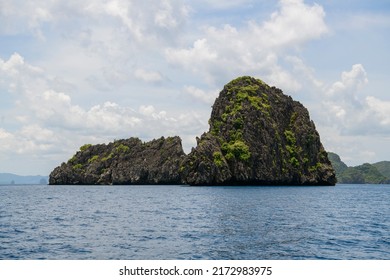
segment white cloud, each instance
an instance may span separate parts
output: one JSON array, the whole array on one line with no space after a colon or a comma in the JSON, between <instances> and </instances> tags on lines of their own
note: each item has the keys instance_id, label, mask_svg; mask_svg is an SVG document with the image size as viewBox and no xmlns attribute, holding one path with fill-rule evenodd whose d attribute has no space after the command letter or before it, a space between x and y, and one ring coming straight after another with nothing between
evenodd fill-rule
<instances>
[{"instance_id":1,"label":"white cloud","mask_svg":"<svg viewBox=\"0 0 390 280\"><path fill-rule=\"evenodd\" d=\"M194 144L195 138L208 128L209 107L224 84L240 75L252 75L280 88L307 106L321 128L338 134L334 139L348 138L350 147L354 137L364 140L367 134L377 135L389 132L389 102L383 92L378 94L379 87L368 89L375 83L376 73L371 72L370 85L363 65L357 64L341 74L339 81L330 83L315 75L332 75L330 69L311 68L308 64L321 65L313 56L313 46L308 43L330 33L323 8L312 1L295 0L267 1L240 0L236 1L200 1L196 2L177 0L152 1L88 0L84 1L4 0L0 2L0 35L6 44L0 46L1 52L10 56L0 60L0 91L2 97L0 131L0 156L11 158L14 151L22 152L35 160L49 156L52 165L66 159L82 144L105 142L131 136L149 139L167 135L180 135L187 150ZM389 26L385 16L375 18L367 14L362 17L346 17L344 22L355 30L376 27L385 28ZM335 28L333 12L329 24ZM337 55L332 49L332 54L323 54L330 58ZM322 56L323 48L317 52ZM363 150L370 154L368 148Z\"/></svg>"},{"instance_id":2,"label":"white cloud","mask_svg":"<svg viewBox=\"0 0 390 280\"><path fill-rule=\"evenodd\" d=\"M203 38L195 41L192 48L186 49L172 49L170 48L166 50L166 54L167 60L171 63L180 65L197 73L203 66L207 67L211 63L217 63L217 59L218 55L214 49L210 46L207 39Z\"/></svg>"},{"instance_id":3,"label":"white cloud","mask_svg":"<svg viewBox=\"0 0 390 280\"><path fill-rule=\"evenodd\" d=\"M170 2L166 0L160 2L162 7L156 12L154 20L157 25L164 28L169 28L176 27L178 23L173 14L173 8Z\"/></svg>"},{"instance_id":4,"label":"white cloud","mask_svg":"<svg viewBox=\"0 0 390 280\"><path fill-rule=\"evenodd\" d=\"M39 60L39 66L47 71L80 89L82 93L92 90L106 91L126 85L132 77L147 82L156 83L166 78L165 73L156 71L154 66L158 60L163 60L164 49L176 43L177 38L183 31L188 18L190 9L187 4L180 0L166 0L158 2L150 0L141 1L95 0L78 1L74 0L65 1L57 0L50 1L32 0L27 2L5 0L0 3L0 14L1 20L0 35L5 33L6 26L10 27L8 32L18 35L22 34L31 39L30 34L45 38L51 42L41 42L35 46L34 55L43 57ZM30 26L28 22L36 22Z\"/></svg>"},{"instance_id":5,"label":"white cloud","mask_svg":"<svg viewBox=\"0 0 390 280\"><path fill-rule=\"evenodd\" d=\"M7 61L5 61L0 58L0 69L2 72L2 74L11 77L17 78L18 75L26 73L27 74L31 76L32 75L43 73L41 69L37 67L34 67L28 64L25 64L24 58L19 54L17 53L13 53Z\"/></svg>"},{"instance_id":6,"label":"white cloud","mask_svg":"<svg viewBox=\"0 0 390 280\"><path fill-rule=\"evenodd\" d=\"M58 139L53 131L42 127L36 124L23 126L18 130L13 132L5 131L4 129L0 129L0 150L3 156L8 154L11 155L13 154L30 156L35 154L51 152L58 148L54 143L58 141Z\"/></svg>"},{"instance_id":7,"label":"white cloud","mask_svg":"<svg viewBox=\"0 0 390 280\"><path fill-rule=\"evenodd\" d=\"M146 121L144 122L153 121L163 121L171 122L171 126L172 124L177 122L176 118L172 117L169 117L166 111L162 110L164 111L157 112L154 106L152 105L141 105L139 108L139 113L146 117L145 119Z\"/></svg>"},{"instance_id":8,"label":"white cloud","mask_svg":"<svg viewBox=\"0 0 390 280\"><path fill-rule=\"evenodd\" d=\"M147 116L151 116L155 111L155 110L154 106L150 105L146 106L147 105L141 105L139 109L139 112L143 115Z\"/></svg>"},{"instance_id":9,"label":"white cloud","mask_svg":"<svg viewBox=\"0 0 390 280\"><path fill-rule=\"evenodd\" d=\"M45 1L17 1L2 1L0 4L0 18L2 18L2 24L0 27L0 32L3 32L7 34L13 34L21 32L31 32L37 36L42 38L42 33L40 29L40 26L47 22L53 21L53 16L50 10L52 3Z\"/></svg>"},{"instance_id":10,"label":"white cloud","mask_svg":"<svg viewBox=\"0 0 390 280\"><path fill-rule=\"evenodd\" d=\"M84 109L78 105L73 104L70 96L64 93L51 90L47 90L42 93L38 93L33 95L24 96L24 99L19 101L20 115L20 120L25 120L29 123L34 121L57 130L64 129L75 131L74 133L99 135L101 137L117 134L124 130L128 130L141 125L142 121L137 115L135 111L130 108L122 107L115 103L111 102L106 102L101 105L96 105L88 109Z\"/></svg>"},{"instance_id":11,"label":"white cloud","mask_svg":"<svg viewBox=\"0 0 390 280\"><path fill-rule=\"evenodd\" d=\"M254 25L253 28L257 34L264 36L269 47L284 48L290 46L297 46L309 40L321 37L321 36L329 31L324 21L325 13L322 7L317 4L311 6L307 5L301 0L281 0L279 3L280 7L279 11L272 13L270 21L265 22L261 27Z\"/></svg>"},{"instance_id":12,"label":"white cloud","mask_svg":"<svg viewBox=\"0 0 390 280\"><path fill-rule=\"evenodd\" d=\"M216 0L212 1L202 0L197 0L199 7L205 7L206 9L225 10L240 7L247 6L251 6L252 1L254 0Z\"/></svg>"},{"instance_id":13,"label":"white cloud","mask_svg":"<svg viewBox=\"0 0 390 280\"><path fill-rule=\"evenodd\" d=\"M38 33L42 34L42 28L45 23L52 22L60 23L75 19L80 20L80 17L94 19L98 22L108 16L119 21L123 27L125 27L135 39L141 41L150 35L153 26L161 26L165 28L174 28L185 20L188 15L188 8L181 0L165 0L158 4L152 0L139 1L99 0L87 0L83 1L71 0L65 1L55 0L51 1L37 0L26 1L16 0L5 0L0 3L0 15L3 21L0 31L12 33L29 32Z\"/></svg>"},{"instance_id":14,"label":"white cloud","mask_svg":"<svg viewBox=\"0 0 390 280\"><path fill-rule=\"evenodd\" d=\"M271 18L264 22L251 21L246 26L238 28L226 23L222 28L210 27L205 28L203 37L194 41L193 46L188 48L169 48L166 52L167 62L178 65L199 75L212 85L219 84L239 75L252 75L261 77L268 82L283 86L288 90L296 90L300 88L299 84L278 62L279 57L284 55L286 51L294 51L301 45L310 40L318 38L327 33L328 29L324 21L325 13L319 5L308 6L302 1L280 1L279 10L272 14Z\"/></svg>"},{"instance_id":15,"label":"white cloud","mask_svg":"<svg viewBox=\"0 0 390 280\"><path fill-rule=\"evenodd\" d=\"M368 83L367 74L362 64L356 64L352 66L351 71L347 72L346 71L342 72L341 77L341 81L336 81L328 91L328 95L334 95L338 93L345 94L349 94L355 95L357 91L358 91L364 86Z\"/></svg>"},{"instance_id":16,"label":"white cloud","mask_svg":"<svg viewBox=\"0 0 390 280\"><path fill-rule=\"evenodd\" d=\"M191 96L197 100L198 100L207 104L212 104L215 100L217 97L219 90L209 91L207 92L201 89L197 88L193 86L186 86L184 89L186 93L190 94Z\"/></svg>"},{"instance_id":17,"label":"white cloud","mask_svg":"<svg viewBox=\"0 0 390 280\"><path fill-rule=\"evenodd\" d=\"M341 80L334 82L329 88L324 90L326 98L321 101L324 107L324 114L329 114L322 120L326 119L329 124L338 124L343 133L350 133L362 124L366 118L366 111L364 110L364 100L359 97L359 91L364 84L368 83L365 70L361 64L354 64L350 71L343 71L341 74Z\"/></svg>"},{"instance_id":18,"label":"white cloud","mask_svg":"<svg viewBox=\"0 0 390 280\"><path fill-rule=\"evenodd\" d=\"M188 140L184 145L187 151L195 143L189 139L194 135L200 134L207 124L196 112L188 111L183 113L179 111L170 113L165 110L158 110L152 105L141 105L137 111L128 106L123 105L110 101L88 107L75 104L70 94L58 91L51 87L54 82L43 70L30 65L20 54L14 54L7 60L0 60L0 85L10 91L10 85L15 85L12 90L16 106L12 110L14 122L14 127L12 131L0 127L0 152L2 157L10 158L13 153L26 156L36 160L42 153L51 158L44 157L52 164L51 168L61 160L65 160L80 146L85 143L98 143L111 141L115 139L133 136L148 140L162 136L168 136L179 135Z\"/></svg>"},{"instance_id":19,"label":"white cloud","mask_svg":"<svg viewBox=\"0 0 390 280\"><path fill-rule=\"evenodd\" d=\"M104 5L103 9L108 15L119 18L122 21L123 25L127 27L128 29L133 35L136 40L142 41L143 39L144 33L142 30L142 25L134 21L132 17L129 15L133 7L129 5L131 3L123 1L114 0L103 4Z\"/></svg>"},{"instance_id":20,"label":"white cloud","mask_svg":"<svg viewBox=\"0 0 390 280\"><path fill-rule=\"evenodd\" d=\"M291 92L295 92L301 89L303 87L302 86L298 80L288 71L284 69L278 65L276 65L271 68L271 73L269 73L266 77L268 83L272 85L277 85L277 87L283 89L286 93Z\"/></svg>"},{"instance_id":21,"label":"white cloud","mask_svg":"<svg viewBox=\"0 0 390 280\"><path fill-rule=\"evenodd\" d=\"M313 86L318 89L322 88L324 87L324 83L318 79L316 77L314 69L306 65L302 59L296 56L287 56L286 59L287 62L291 63L293 67L294 73L296 73L305 80L308 81Z\"/></svg>"},{"instance_id":22,"label":"white cloud","mask_svg":"<svg viewBox=\"0 0 390 280\"><path fill-rule=\"evenodd\" d=\"M363 89L368 83L367 74L362 64L354 64L350 71L342 71L340 80L333 83L325 92L323 96L322 107L323 105L320 121L322 125L336 127L342 135L379 135L390 132L390 119L389 115L390 109L390 102L378 98L370 95L363 95Z\"/></svg>"},{"instance_id":23,"label":"white cloud","mask_svg":"<svg viewBox=\"0 0 390 280\"><path fill-rule=\"evenodd\" d=\"M8 139L12 137L12 134L1 128L0 129L0 139ZM3 147L4 149L4 146Z\"/></svg>"},{"instance_id":24,"label":"white cloud","mask_svg":"<svg viewBox=\"0 0 390 280\"><path fill-rule=\"evenodd\" d=\"M369 111L374 114L377 118L379 122L380 126L387 127L386 131L390 133L390 101L384 101L372 96L367 96L365 100L367 104Z\"/></svg>"},{"instance_id":25,"label":"white cloud","mask_svg":"<svg viewBox=\"0 0 390 280\"><path fill-rule=\"evenodd\" d=\"M163 77L162 76L159 72L142 69L137 69L134 74L137 79L142 80L146 82L153 83L155 83L163 81Z\"/></svg>"}]
</instances>

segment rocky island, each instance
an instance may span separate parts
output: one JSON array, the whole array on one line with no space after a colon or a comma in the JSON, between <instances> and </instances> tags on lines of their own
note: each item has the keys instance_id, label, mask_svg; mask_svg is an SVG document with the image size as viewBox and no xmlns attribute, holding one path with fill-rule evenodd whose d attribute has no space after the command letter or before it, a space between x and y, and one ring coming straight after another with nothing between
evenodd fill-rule
<instances>
[{"instance_id":1,"label":"rocky island","mask_svg":"<svg viewBox=\"0 0 390 280\"><path fill-rule=\"evenodd\" d=\"M54 169L50 175L49 184L178 184L201 185L335 185L336 179L334 170L322 145L314 124L310 119L308 111L303 105L285 94L279 89L269 86L259 79L248 77L240 77L225 85L214 104L209 122L210 130L197 139L197 145L187 156L183 151L180 138L176 136L144 142L137 138L116 141L108 144L92 145L84 145L69 161Z\"/></svg>"}]
</instances>

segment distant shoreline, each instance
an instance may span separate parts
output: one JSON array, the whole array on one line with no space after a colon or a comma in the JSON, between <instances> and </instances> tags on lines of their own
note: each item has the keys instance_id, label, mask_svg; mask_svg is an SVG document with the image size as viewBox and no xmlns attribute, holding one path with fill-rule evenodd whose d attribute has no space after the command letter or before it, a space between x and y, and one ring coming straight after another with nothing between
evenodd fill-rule
<instances>
[{"instance_id":1,"label":"distant shoreline","mask_svg":"<svg viewBox=\"0 0 390 280\"><path fill-rule=\"evenodd\" d=\"M24 185L33 184L40 185L47 184L48 182L48 176L34 175L30 175L26 176L9 173L0 173L0 185Z\"/></svg>"}]
</instances>

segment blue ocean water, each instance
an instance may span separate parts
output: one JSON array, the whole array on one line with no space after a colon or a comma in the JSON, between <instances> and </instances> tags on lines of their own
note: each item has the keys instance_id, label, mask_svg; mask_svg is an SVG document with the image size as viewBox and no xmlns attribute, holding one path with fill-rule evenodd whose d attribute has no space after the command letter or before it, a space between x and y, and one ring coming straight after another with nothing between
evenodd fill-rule
<instances>
[{"instance_id":1,"label":"blue ocean water","mask_svg":"<svg viewBox=\"0 0 390 280\"><path fill-rule=\"evenodd\" d=\"M178 186L0 186L0 259L182 259L390 259L390 185L338 185L334 187L200 187Z\"/></svg>"}]
</instances>

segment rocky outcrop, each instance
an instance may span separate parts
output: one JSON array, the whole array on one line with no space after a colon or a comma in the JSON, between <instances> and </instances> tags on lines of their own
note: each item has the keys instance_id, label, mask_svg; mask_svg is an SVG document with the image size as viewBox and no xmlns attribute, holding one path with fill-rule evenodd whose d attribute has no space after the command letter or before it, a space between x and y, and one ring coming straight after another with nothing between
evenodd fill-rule
<instances>
[{"instance_id":1,"label":"rocky outcrop","mask_svg":"<svg viewBox=\"0 0 390 280\"><path fill-rule=\"evenodd\" d=\"M116 141L107 145L84 145L80 149L69 161L54 169L50 176L49 183L54 185L63 184L167 184L181 184L181 179L179 173L180 163L182 162L185 155L182 148L181 139L178 137L163 138L144 143L139 138L132 138L125 140Z\"/></svg>"},{"instance_id":2,"label":"rocky outcrop","mask_svg":"<svg viewBox=\"0 0 390 280\"><path fill-rule=\"evenodd\" d=\"M225 86L214 103L210 121L210 130L201 137L198 141L197 147L187 156L182 164L182 176L188 184L195 185L334 185L336 182L334 170L320 141L320 137L304 106L290 97L283 94L281 90L267 85L260 80L249 77L241 77L231 82Z\"/></svg>"},{"instance_id":3,"label":"rocky outcrop","mask_svg":"<svg viewBox=\"0 0 390 280\"><path fill-rule=\"evenodd\" d=\"M310 119L308 111L302 104L283 94L281 90L267 85L260 80L249 77L240 77L226 85L214 103L210 120L210 130L197 139L197 145L188 155L184 154L179 137L163 138L145 143L136 138L118 141L105 145L86 145L71 159L54 170L50 176L50 184L179 184L202 185L332 185L336 183L335 173L320 140L314 124Z\"/></svg>"}]
</instances>

